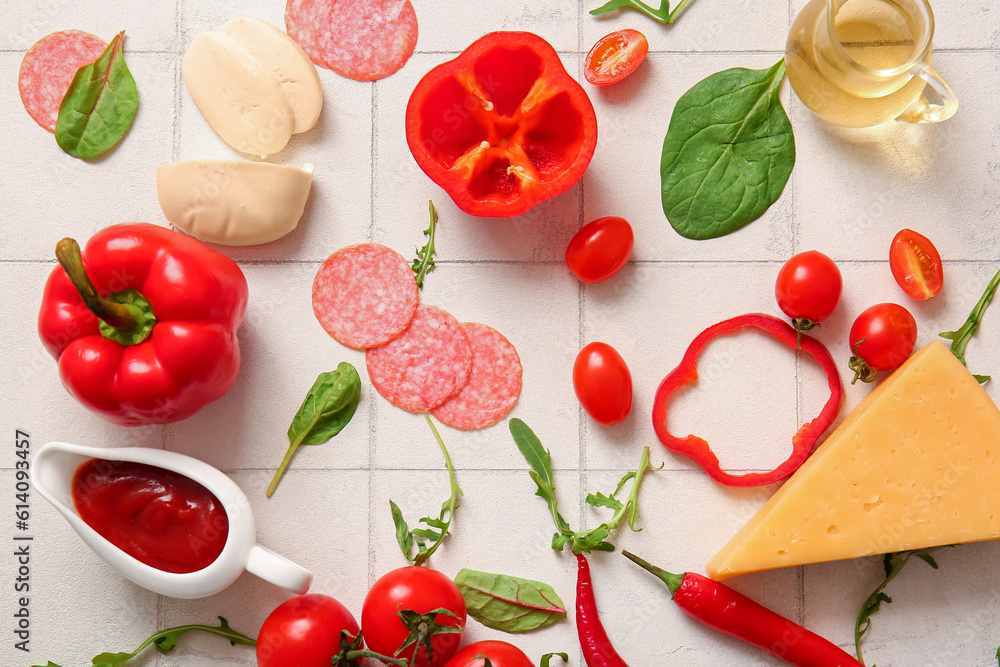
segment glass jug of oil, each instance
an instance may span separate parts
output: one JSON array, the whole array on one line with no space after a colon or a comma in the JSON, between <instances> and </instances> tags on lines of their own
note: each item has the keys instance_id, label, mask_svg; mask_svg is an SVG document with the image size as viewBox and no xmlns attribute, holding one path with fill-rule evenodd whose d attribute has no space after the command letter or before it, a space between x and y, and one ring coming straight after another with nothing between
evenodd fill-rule
<instances>
[{"instance_id":1,"label":"glass jug of oil","mask_svg":"<svg viewBox=\"0 0 1000 667\"><path fill-rule=\"evenodd\" d=\"M957 111L958 101L950 87L930 66L934 17L927 0L811 0L799 13L792 25L786 47L786 65L790 83L802 102L820 117L834 124L851 127L873 126L893 119L908 122L939 122L949 118ZM932 104L922 95L926 85L930 85L941 98L942 104Z\"/></svg>"}]
</instances>

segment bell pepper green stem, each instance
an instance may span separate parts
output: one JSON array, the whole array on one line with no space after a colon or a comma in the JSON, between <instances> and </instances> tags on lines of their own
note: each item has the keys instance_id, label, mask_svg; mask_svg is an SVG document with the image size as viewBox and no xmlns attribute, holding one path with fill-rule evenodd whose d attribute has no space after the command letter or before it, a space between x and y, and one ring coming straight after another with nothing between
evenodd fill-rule
<instances>
[{"instance_id":1,"label":"bell pepper green stem","mask_svg":"<svg viewBox=\"0 0 1000 667\"><path fill-rule=\"evenodd\" d=\"M670 590L672 597L674 596L681 585L682 581L684 575L671 573L647 562L641 558L625 550L622 550L622 555L657 577L666 584Z\"/></svg>"},{"instance_id":2,"label":"bell pepper green stem","mask_svg":"<svg viewBox=\"0 0 1000 667\"><path fill-rule=\"evenodd\" d=\"M73 238L64 238L56 244L56 257L89 310L101 320L100 331L104 337L126 345L134 345L140 343L149 337L156 320L148 301L134 289L128 289L114 294L107 298L101 295L85 270L79 245Z\"/></svg>"}]
</instances>

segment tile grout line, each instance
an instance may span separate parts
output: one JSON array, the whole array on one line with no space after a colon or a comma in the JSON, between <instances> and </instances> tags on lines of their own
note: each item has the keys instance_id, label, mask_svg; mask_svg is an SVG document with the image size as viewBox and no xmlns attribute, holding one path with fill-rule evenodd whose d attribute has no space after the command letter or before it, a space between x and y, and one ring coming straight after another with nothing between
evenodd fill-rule
<instances>
[{"instance_id":1,"label":"tile grout line","mask_svg":"<svg viewBox=\"0 0 1000 667\"><path fill-rule=\"evenodd\" d=\"M377 403L372 394L368 407L368 522L367 538L368 546L367 570L368 588L375 584L375 542L373 538L375 523L374 475L376 467L376 456L375 447L377 436ZM370 217L369 241L375 241L375 209L377 157L377 82L373 81L371 85L372 124L371 139L370 203L371 212Z\"/></svg>"},{"instance_id":2,"label":"tile grout line","mask_svg":"<svg viewBox=\"0 0 1000 667\"><path fill-rule=\"evenodd\" d=\"M585 528L586 506L585 502L587 482L587 427L586 418L582 405L578 405L578 441L579 445L578 472L578 481L579 525ZM578 328L578 350L582 348L585 338L584 313L586 298L584 286L581 282L577 290ZM578 205L578 229L584 225L585 197L585 186L582 176L579 182ZM577 41L578 49L582 50L583 44L583 3L578 3L578 9L577 26L578 30ZM578 69L577 80L582 81L584 77L585 58L579 58L577 65Z\"/></svg>"}]
</instances>

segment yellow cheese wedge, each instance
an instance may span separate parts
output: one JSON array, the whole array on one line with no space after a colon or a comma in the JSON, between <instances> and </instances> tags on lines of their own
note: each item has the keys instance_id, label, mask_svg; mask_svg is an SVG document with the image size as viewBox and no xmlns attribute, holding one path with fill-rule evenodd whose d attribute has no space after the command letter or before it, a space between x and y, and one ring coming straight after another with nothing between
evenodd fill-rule
<instances>
[{"instance_id":1,"label":"yellow cheese wedge","mask_svg":"<svg viewBox=\"0 0 1000 667\"><path fill-rule=\"evenodd\" d=\"M266 243L278 239L294 229L302 215L312 182L312 165L297 167L245 161L198 160L161 165L157 170L157 191L160 205L168 221L179 229L202 240L223 245L238 246Z\"/></svg>"},{"instance_id":2,"label":"yellow cheese wedge","mask_svg":"<svg viewBox=\"0 0 1000 667\"><path fill-rule=\"evenodd\" d=\"M705 567L715 580L763 570L943 545L1000 538L1000 410L964 366L938 341L923 347L867 396L805 463Z\"/></svg>"},{"instance_id":3,"label":"yellow cheese wedge","mask_svg":"<svg viewBox=\"0 0 1000 667\"><path fill-rule=\"evenodd\" d=\"M220 137L237 150L254 155L266 156L285 148L294 128L294 114L289 101L271 75L250 53L230 37L222 33L209 32L196 35L187 49L183 62L183 78L193 100Z\"/></svg>"},{"instance_id":4,"label":"yellow cheese wedge","mask_svg":"<svg viewBox=\"0 0 1000 667\"><path fill-rule=\"evenodd\" d=\"M239 16L226 23L220 31L236 41L271 74L290 103L294 117L293 133L302 133L312 128L319 118L323 103L322 91L319 76L314 65L299 45L284 32L268 23L248 16Z\"/></svg>"}]
</instances>

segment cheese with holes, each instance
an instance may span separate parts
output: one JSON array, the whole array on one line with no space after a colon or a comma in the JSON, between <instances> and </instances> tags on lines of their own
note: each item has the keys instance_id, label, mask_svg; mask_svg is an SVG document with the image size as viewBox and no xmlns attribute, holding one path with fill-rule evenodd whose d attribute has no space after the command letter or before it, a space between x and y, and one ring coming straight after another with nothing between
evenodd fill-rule
<instances>
[{"instance_id":1,"label":"cheese with holes","mask_svg":"<svg viewBox=\"0 0 1000 667\"><path fill-rule=\"evenodd\" d=\"M768 569L859 557L919 548L1000 538L1000 410L967 369L937 340L919 350L859 404L822 445L705 567L715 580Z\"/></svg>"}]
</instances>

